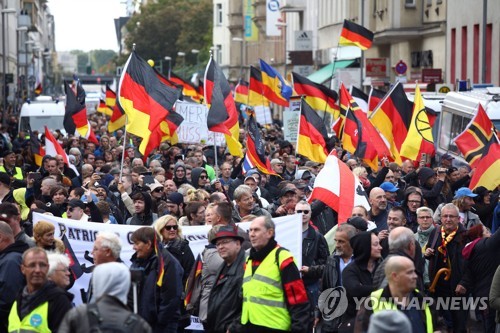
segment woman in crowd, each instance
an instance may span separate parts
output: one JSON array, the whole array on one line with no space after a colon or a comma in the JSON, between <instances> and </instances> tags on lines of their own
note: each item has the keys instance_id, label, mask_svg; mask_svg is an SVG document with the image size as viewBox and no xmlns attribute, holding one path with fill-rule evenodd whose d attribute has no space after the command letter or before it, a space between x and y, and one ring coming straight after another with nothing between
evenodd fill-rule
<instances>
[{"instance_id":1,"label":"woman in crowd","mask_svg":"<svg viewBox=\"0 0 500 333\"><path fill-rule=\"evenodd\" d=\"M39 221L33 228L33 237L37 246L46 250L47 251L55 251L59 253L65 253L65 247L62 241L54 237L55 228L53 224L49 222L43 221Z\"/></svg>"},{"instance_id":2,"label":"woman in crowd","mask_svg":"<svg viewBox=\"0 0 500 333\"><path fill-rule=\"evenodd\" d=\"M179 262L184 269L183 282L184 286L194 263L194 256L189 245L189 241L182 236L182 228L175 217L171 215L166 215L161 217L155 222L154 227L161 240L164 245Z\"/></svg>"},{"instance_id":3,"label":"woman in crowd","mask_svg":"<svg viewBox=\"0 0 500 333\"><path fill-rule=\"evenodd\" d=\"M369 296L377 287L373 284L373 275L381 260L381 254L382 248L380 245L379 240L376 234L372 232L360 232L350 239L350 244L353 250L354 261L345 268L342 273L342 281L347 294L348 304L347 310L344 315L342 321L341 328L354 328L354 320L356 316L356 305L354 298L358 299Z\"/></svg>"},{"instance_id":4,"label":"woman in crowd","mask_svg":"<svg viewBox=\"0 0 500 333\"><path fill-rule=\"evenodd\" d=\"M215 206L213 203L209 203L211 204L208 204L205 210L205 224L210 225L212 225L213 224L216 212L215 211Z\"/></svg>"},{"instance_id":5,"label":"woman in crowd","mask_svg":"<svg viewBox=\"0 0 500 333\"><path fill-rule=\"evenodd\" d=\"M65 254L57 253L49 253L48 256L49 265L49 269L47 275L48 279L53 282L59 287L66 290L72 287L69 285L75 282L70 279L71 274L69 266L70 262L69 258Z\"/></svg>"},{"instance_id":6,"label":"woman in crowd","mask_svg":"<svg viewBox=\"0 0 500 333\"><path fill-rule=\"evenodd\" d=\"M435 228L433 217L433 212L431 208L425 207L420 207L416 210L418 226L415 233L415 237L420 246L420 248L424 249L429 239L430 234ZM429 261L425 259L425 268L423 274L423 279L424 285L429 285L430 281L428 273L428 269ZM423 252L421 255L423 256Z\"/></svg>"},{"instance_id":7,"label":"woman in crowd","mask_svg":"<svg viewBox=\"0 0 500 333\"><path fill-rule=\"evenodd\" d=\"M56 216L62 217L65 216L64 213L66 212L67 206L68 191L63 186L57 185L50 190L50 196L52 200L52 202L54 206L60 214Z\"/></svg>"}]
</instances>

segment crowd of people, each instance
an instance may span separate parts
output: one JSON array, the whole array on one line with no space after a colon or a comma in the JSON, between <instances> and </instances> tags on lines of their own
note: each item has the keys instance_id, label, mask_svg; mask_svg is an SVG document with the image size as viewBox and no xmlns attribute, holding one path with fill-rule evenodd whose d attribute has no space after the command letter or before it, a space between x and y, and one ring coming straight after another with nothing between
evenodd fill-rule
<instances>
[{"instance_id":1,"label":"crowd of people","mask_svg":"<svg viewBox=\"0 0 500 333\"><path fill-rule=\"evenodd\" d=\"M499 265L500 233L496 232L500 220L499 185L492 191L480 186L471 191L468 187L473 171L467 165L453 166L453 157L447 154L430 161L405 161L400 165L382 158L376 171L342 149L338 141L332 140L332 147L359 178L370 206L355 206L348 221L339 221L337 212L324 202L307 200L323 165L297 156L291 143L283 139L278 125L261 129L273 174L265 174L256 169L242 172L243 159L232 156L222 147L207 147L201 144L161 144L151 155L144 158L138 151L139 141L120 130L108 134L104 117L93 116L91 124L99 140L98 144L56 131L54 135L66 152L72 167L65 163L63 156L44 156L40 167L35 164L30 139L14 125L0 129L2 148L0 164L0 332L85 332L115 328L136 332L183 332L195 314L207 332L350 332L358 331L381 332L391 329L407 332L466 331L468 320L480 321L486 332L495 332L495 311L500 309L500 276ZM134 251L129 268L121 260L122 243L116 234L106 231L99 232L89 252L94 264L91 281L82 298L86 304L75 307L70 289L76 278L65 252L65 244L56 237L54 224L42 220L33 225L33 212L79 221L140 226L131 236ZM302 265L298 267L292 253L276 242L274 217L302 214ZM428 297L449 298L457 296L488 299L486 307L469 311L462 309L437 309L423 301ZM200 255L201 268L182 232L183 226L212 225L207 237L208 244ZM332 316L336 309L322 297L331 291L345 293L345 311ZM248 232L238 228L237 222L251 222ZM369 299L372 306L360 307L361 299ZM192 281L193 272L200 268L199 281ZM240 139L244 144L245 132L240 130ZM398 314L388 316L386 309Z\"/></svg>"}]
</instances>

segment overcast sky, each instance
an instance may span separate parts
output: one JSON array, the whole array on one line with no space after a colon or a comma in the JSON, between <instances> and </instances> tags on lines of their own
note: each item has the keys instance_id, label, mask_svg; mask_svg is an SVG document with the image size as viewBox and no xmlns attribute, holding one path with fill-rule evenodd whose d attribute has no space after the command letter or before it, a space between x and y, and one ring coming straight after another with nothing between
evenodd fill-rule
<instances>
[{"instance_id":1,"label":"overcast sky","mask_svg":"<svg viewBox=\"0 0 500 333\"><path fill-rule=\"evenodd\" d=\"M56 51L67 51L77 49L87 51L95 49L110 49L118 51L118 47L114 25L114 19L124 15L125 13L125 6L118 0L49 0L48 4L51 12L55 20L55 25Z\"/></svg>"}]
</instances>

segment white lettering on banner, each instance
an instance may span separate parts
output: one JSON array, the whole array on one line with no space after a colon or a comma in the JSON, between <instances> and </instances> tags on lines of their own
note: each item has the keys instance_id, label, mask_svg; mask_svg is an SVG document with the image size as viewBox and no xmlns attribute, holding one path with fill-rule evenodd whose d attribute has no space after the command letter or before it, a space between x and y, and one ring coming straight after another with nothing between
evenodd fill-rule
<instances>
[{"instance_id":1,"label":"white lettering on banner","mask_svg":"<svg viewBox=\"0 0 500 333\"><path fill-rule=\"evenodd\" d=\"M127 266L131 265L130 259L134 253L132 246L131 236L134 231L142 226L138 226L84 222L56 217L37 213L33 213L33 221L34 225L40 221L46 221L52 223L56 229L54 237L61 238L65 232L73 251L79 263L84 268L84 272L89 271L93 263L89 261L91 253L96 236L99 231L107 231L116 233L120 239L122 243L121 259ZM299 268L302 266L301 260L302 246L302 222L301 214L296 214L273 219L276 225L276 241L282 246L287 249L292 253ZM189 242L190 247L195 257L202 252L205 247L208 243L207 234L211 227L207 224L202 226L182 226L182 232L184 236ZM69 291L75 295L74 303L78 305L82 303L81 295L81 291L87 291L91 273L84 273L74 284ZM238 224L243 230L248 231L251 222L243 222ZM195 328L190 326L190 330Z\"/></svg>"},{"instance_id":2,"label":"white lettering on banner","mask_svg":"<svg viewBox=\"0 0 500 333\"><path fill-rule=\"evenodd\" d=\"M213 145L214 141L214 133L217 145L222 146L226 146L225 138L222 133L215 133L208 130L207 123L208 109L206 105L187 102L185 101L177 101L175 106L176 110L184 119L180 126L178 127L177 132L178 138L180 143L187 143L198 144L202 142L208 145Z\"/></svg>"}]
</instances>

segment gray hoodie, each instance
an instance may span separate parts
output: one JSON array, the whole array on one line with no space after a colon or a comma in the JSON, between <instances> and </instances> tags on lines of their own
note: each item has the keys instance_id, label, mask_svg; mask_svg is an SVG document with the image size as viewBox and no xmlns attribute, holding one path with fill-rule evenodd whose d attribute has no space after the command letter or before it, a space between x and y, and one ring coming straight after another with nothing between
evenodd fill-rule
<instances>
[{"instance_id":1,"label":"gray hoodie","mask_svg":"<svg viewBox=\"0 0 500 333\"><path fill-rule=\"evenodd\" d=\"M131 283L130 270L122 263L112 262L98 265L94 268L92 279L92 284L94 296L91 300L94 302L105 294L118 298L123 304L127 304L127 296Z\"/></svg>"}]
</instances>

